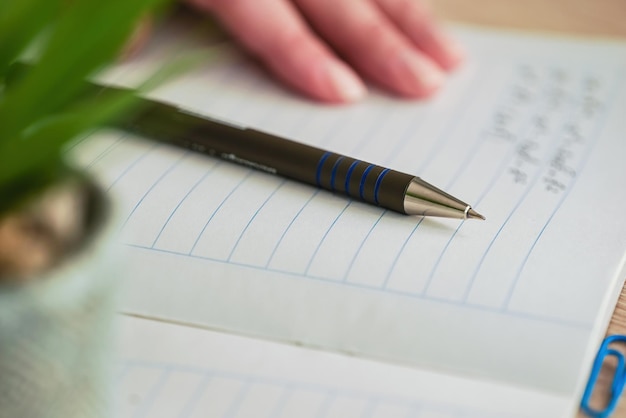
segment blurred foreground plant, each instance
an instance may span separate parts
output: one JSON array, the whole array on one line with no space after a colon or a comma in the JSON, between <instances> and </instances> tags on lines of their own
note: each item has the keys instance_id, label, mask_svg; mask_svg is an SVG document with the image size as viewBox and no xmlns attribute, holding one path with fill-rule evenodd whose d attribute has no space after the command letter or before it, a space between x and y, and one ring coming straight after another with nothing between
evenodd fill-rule
<instances>
[{"instance_id":1,"label":"blurred foreground plant","mask_svg":"<svg viewBox=\"0 0 626 418\"><path fill-rule=\"evenodd\" d=\"M102 94L95 97L83 96L84 80L114 61L142 16L155 10L164 0L3 0L0 4L0 216L24 202L48 185L57 181L67 173L62 150L67 143L114 118L134 104L131 94ZM8 83L12 65L22 57L29 48L35 49L33 66Z\"/></svg>"}]
</instances>

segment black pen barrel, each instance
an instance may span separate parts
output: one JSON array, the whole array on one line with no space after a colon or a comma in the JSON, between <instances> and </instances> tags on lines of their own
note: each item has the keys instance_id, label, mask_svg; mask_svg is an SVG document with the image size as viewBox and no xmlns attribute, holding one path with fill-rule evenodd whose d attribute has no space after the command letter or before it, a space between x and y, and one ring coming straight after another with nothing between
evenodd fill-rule
<instances>
[{"instance_id":1,"label":"black pen barrel","mask_svg":"<svg viewBox=\"0 0 626 418\"><path fill-rule=\"evenodd\" d=\"M405 214L404 204L405 192L414 176L406 174L266 133L222 121L218 121L159 102L146 102L141 113L132 119L122 127L142 135L270 173L279 175L326 189L334 192L343 193L353 198L390 209Z\"/></svg>"}]
</instances>

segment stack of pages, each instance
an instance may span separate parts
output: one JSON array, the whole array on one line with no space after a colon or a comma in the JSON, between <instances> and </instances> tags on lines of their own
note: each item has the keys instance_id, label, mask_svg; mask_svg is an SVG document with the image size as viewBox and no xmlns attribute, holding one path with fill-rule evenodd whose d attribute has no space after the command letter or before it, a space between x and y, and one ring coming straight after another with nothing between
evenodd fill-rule
<instances>
[{"instance_id":1,"label":"stack of pages","mask_svg":"<svg viewBox=\"0 0 626 418\"><path fill-rule=\"evenodd\" d=\"M436 97L426 101L399 100L374 90L363 103L326 107L286 91L233 46L212 43L211 37L180 24L165 28L142 55L111 70L104 79L115 84L134 85L165 63L190 50L218 51L203 65L152 93L152 97L215 118L244 125L419 176L469 203L488 220L466 221L405 216L232 163L113 130L97 132L72 148L77 160L95 174L117 203L122 226L119 246L128 257L119 369L116 374L120 417L190 418L201 417L348 417L371 418L414 417L573 417L625 276L626 232L626 43L548 37L456 26L451 28L468 50L469 59Z\"/></svg>"}]
</instances>

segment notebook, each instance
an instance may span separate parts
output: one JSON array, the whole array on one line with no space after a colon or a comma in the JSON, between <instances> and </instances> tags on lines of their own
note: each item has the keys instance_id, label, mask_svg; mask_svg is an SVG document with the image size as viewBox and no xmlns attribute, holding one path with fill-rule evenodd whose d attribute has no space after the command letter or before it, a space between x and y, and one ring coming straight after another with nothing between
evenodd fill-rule
<instances>
[{"instance_id":1,"label":"notebook","mask_svg":"<svg viewBox=\"0 0 626 418\"><path fill-rule=\"evenodd\" d=\"M113 130L96 132L71 149L77 161L93 173L117 204L121 227L120 246L126 256L127 276L121 313L125 314L119 375L120 405L128 417L394 417L553 417L574 415L592 363L625 276L626 223L624 219L626 166L626 43L537 35L455 26L450 28L467 49L469 58L438 95L426 101L399 100L373 88L365 102L344 106L325 106L305 99L283 88L236 48L180 24L164 28L140 57L111 69L102 79L115 84L134 85L164 63L189 50L219 51L208 62L150 94L154 97L198 112L416 175L466 201L488 218L483 222L405 216L282 178Z\"/></svg>"}]
</instances>

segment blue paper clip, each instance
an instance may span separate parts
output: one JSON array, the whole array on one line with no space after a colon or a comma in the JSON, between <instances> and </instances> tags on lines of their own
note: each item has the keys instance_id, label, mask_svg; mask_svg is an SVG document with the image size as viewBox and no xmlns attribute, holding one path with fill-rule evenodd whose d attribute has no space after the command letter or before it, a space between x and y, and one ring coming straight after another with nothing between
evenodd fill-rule
<instances>
[{"instance_id":1,"label":"blue paper clip","mask_svg":"<svg viewBox=\"0 0 626 418\"><path fill-rule=\"evenodd\" d=\"M605 418L611 415L618 403L626 382L625 357L621 352L609 347L613 343L619 342L626 343L626 335L614 335L606 337L598 351L591 371L590 376L581 401L581 409L589 416L595 418ZM607 356L612 356L616 358L617 363L610 390L610 398L606 406L603 410L597 410L592 408L589 404L594 388L603 365L604 361Z\"/></svg>"}]
</instances>

